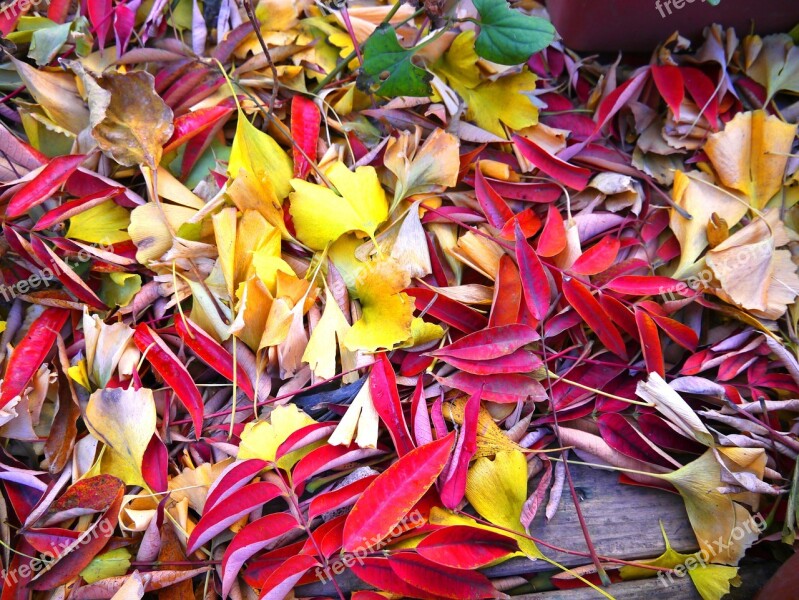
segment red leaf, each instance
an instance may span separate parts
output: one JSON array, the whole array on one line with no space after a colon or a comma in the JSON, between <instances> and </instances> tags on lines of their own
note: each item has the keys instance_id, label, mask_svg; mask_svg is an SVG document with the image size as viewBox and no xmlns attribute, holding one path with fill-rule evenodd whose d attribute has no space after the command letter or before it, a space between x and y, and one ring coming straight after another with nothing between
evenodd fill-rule
<instances>
[{"instance_id":1,"label":"red leaf","mask_svg":"<svg viewBox=\"0 0 799 600\"><path fill-rule=\"evenodd\" d=\"M719 101L715 85L709 77L702 71L698 68L685 66L681 68L685 86L689 94L700 109L704 109L704 115L709 122L713 130L717 130L719 125L719 118L718 114L719 106Z\"/></svg>"},{"instance_id":2,"label":"red leaf","mask_svg":"<svg viewBox=\"0 0 799 600\"><path fill-rule=\"evenodd\" d=\"M535 402L547 400L546 392L541 384L536 380L521 374L488 375L480 376L462 372L457 372L448 377L435 377L441 384L472 394L482 389L482 397L486 400L503 403L507 403L531 400Z\"/></svg>"},{"instance_id":3,"label":"red leaf","mask_svg":"<svg viewBox=\"0 0 799 600\"><path fill-rule=\"evenodd\" d=\"M37 236L32 236L30 241L32 250L38 260L54 274L61 283L77 298L83 302L97 309L104 310L108 308L64 260L63 260Z\"/></svg>"},{"instance_id":4,"label":"red leaf","mask_svg":"<svg viewBox=\"0 0 799 600\"><path fill-rule=\"evenodd\" d=\"M54 158L31 180L26 183L10 200L6 209L6 218L11 219L21 216L29 210L47 200L59 187L63 185L86 157L85 155L68 155Z\"/></svg>"},{"instance_id":5,"label":"red leaf","mask_svg":"<svg viewBox=\"0 0 799 600\"><path fill-rule=\"evenodd\" d=\"M549 311L551 290L546 271L537 254L526 240L521 230L517 224L515 231L516 244L515 249L516 258L518 263L524 298L527 308L535 319L539 321L543 319Z\"/></svg>"},{"instance_id":6,"label":"red leaf","mask_svg":"<svg viewBox=\"0 0 799 600\"><path fill-rule=\"evenodd\" d=\"M268 466L267 462L261 459L246 459L241 461L237 461L228 466L210 486L206 498L203 508L204 512L209 511L221 502L231 496L247 484L262 470Z\"/></svg>"},{"instance_id":7,"label":"red leaf","mask_svg":"<svg viewBox=\"0 0 799 600\"><path fill-rule=\"evenodd\" d=\"M378 475L371 475L358 480L333 491L320 494L312 499L309 507L308 518L312 519L327 512L349 506L355 503L362 493Z\"/></svg>"},{"instance_id":8,"label":"red leaf","mask_svg":"<svg viewBox=\"0 0 799 600\"><path fill-rule=\"evenodd\" d=\"M602 307L610 317L613 322L625 332L634 338L638 336L637 324L633 315L629 309L617 299L606 294L600 294L599 300Z\"/></svg>"},{"instance_id":9,"label":"red leaf","mask_svg":"<svg viewBox=\"0 0 799 600\"><path fill-rule=\"evenodd\" d=\"M135 344L142 353L146 353L147 360L175 393L189 413L195 428L195 434L198 439L202 436L204 402L202 397L191 376L183 364L160 337L148 326L144 323L140 323L136 328L133 338Z\"/></svg>"},{"instance_id":10,"label":"red leaf","mask_svg":"<svg viewBox=\"0 0 799 600\"><path fill-rule=\"evenodd\" d=\"M666 103L674 114L677 119L679 119L680 113L680 107L685 95L684 83L680 68L672 65L653 65L650 67L656 87Z\"/></svg>"},{"instance_id":11,"label":"red leaf","mask_svg":"<svg viewBox=\"0 0 799 600\"><path fill-rule=\"evenodd\" d=\"M676 343L692 352L695 351L698 344L698 335L693 329L686 325L666 316L660 306L653 302L643 301L639 305L646 310L661 330Z\"/></svg>"},{"instance_id":12,"label":"red leaf","mask_svg":"<svg viewBox=\"0 0 799 600\"><path fill-rule=\"evenodd\" d=\"M515 216L505 201L491 186L486 179L481 170L478 162L475 168L475 191L476 197L490 225L497 229L502 229L505 224Z\"/></svg>"},{"instance_id":13,"label":"red leaf","mask_svg":"<svg viewBox=\"0 0 799 600\"><path fill-rule=\"evenodd\" d=\"M458 569L477 569L518 550L518 543L514 539L496 532L463 525L453 525L434 531L422 540L415 549L419 554L430 561L442 565Z\"/></svg>"},{"instance_id":14,"label":"red leaf","mask_svg":"<svg viewBox=\"0 0 799 600\"><path fill-rule=\"evenodd\" d=\"M635 317L644 358L648 372L657 372L661 377L665 377L665 369L663 353L656 324L648 314L636 306L635 313Z\"/></svg>"},{"instance_id":15,"label":"red leaf","mask_svg":"<svg viewBox=\"0 0 799 600\"><path fill-rule=\"evenodd\" d=\"M449 345L429 353L431 356L455 358L474 361L495 359L511 354L520 348L539 339L537 332L527 325L514 324L488 328L463 337Z\"/></svg>"},{"instance_id":16,"label":"red leaf","mask_svg":"<svg viewBox=\"0 0 799 600\"><path fill-rule=\"evenodd\" d=\"M558 210L554 205L550 205L548 211L547 219L544 228L539 237L536 251L538 255L546 257L556 256L566 248L567 240L565 226L561 215Z\"/></svg>"},{"instance_id":17,"label":"red leaf","mask_svg":"<svg viewBox=\"0 0 799 600\"><path fill-rule=\"evenodd\" d=\"M84 211L89 209L117 196L126 191L124 187L108 187L103 190L87 196L69 201L62 204L60 206L49 211L38 220L32 231L40 231L62 222Z\"/></svg>"},{"instance_id":18,"label":"red leaf","mask_svg":"<svg viewBox=\"0 0 799 600\"><path fill-rule=\"evenodd\" d=\"M368 584L380 590L399 595L404 598L420 598L424 600L437 600L438 597L413 586L402 578L396 575L390 566L387 558L367 557L361 559L352 566L353 573L359 578Z\"/></svg>"},{"instance_id":19,"label":"red leaf","mask_svg":"<svg viewBox=\"0 0 799 600\"><path fill-rule=\"evenodd\" d=\"M204 108L189 112L174 119L174 130L170 139L164 147L163 153L167 154L190 140L233 112L234 106L231 104L223 102L215 106Z\"/></svg>"},{"instance_id":20,"label":"red leaf","mask_svg":"<svg viewBox=\"0 0 799 600\"><path fill-rule=\"evenodd\" d=\"M189 319L183 316L175 318L175 328L182 340L197 356L217 372L230 381L234 381L234 364L233 357L226 349ZM247 373L241 365L236 364L236 384L250 400L254 399L254 390Z\"/></svg>"},{"instance_id":21,"label":"red leaf","mask_svg":"<svg viewBox=\"0 0 799 600\"><path fill-rule=\"evenodd\" d=\"M573 264L571 270L575 273L582 275L594 275L603 272L611 266L616 259L621 244L617 238L606 236L593 246L581 254Z\"/></svg>"},{"instance_id":22,"label":"red leaf","mask_svg":"<svg viewBox=\"0 0 799 600\"><path fill-rule=\"evenodd\" d=\"M487 360L470 360L443 356L439 359L463 371L477 375L486 375L512 373L529 373L543 365L543 361L530 351L520 349L509 355Z\"/></svg>"},{"instance_id":23,"label":"red leaf","mask_svg":"<svg viewBox=\"0 0 799 600\"><path fill-rule=\"evenodd\" d=\"M289 558L268 577L261 590L260 600L283 600L307 571L315 566L321 566L316 558L312 556L300 554Z\"/></svg>"},{"instance_id":24,"label":"red leaf","mask_svg":"<svg viewBox=\"0 0 799 600\"><path fill-rule=\"evenodd\" d=\"M605 286L609 289L620 294L646 296L667 294L667 293L684 291L688 289L685 283L681 281L667 277L659 276L636 276L628 275L618 277L614 279Z\"/></svg>"},{"instance_id":25,"label":"red leaf","mask_svg":"<svg viewBox=\"0 0 799 600\"><path fill-rule=\"evenodd\" d=\"M69 317L69 311L58 308L48 308L31 324L28 331L24 337L14 349L8 359L0 393L0 409L16 397L22 394L31 379L38 369L42 365L56 340L57 336Z\"/></svg>"},{"instance_id":26,"label":"red leaf","mask_svg":"<svg viewBox=\"0 0 799 600\"><path fill-rule=\"evenodd\" d=\"M520 135L513 135L512 139L522 156L540 170L559 182L573 189L580 191L587 186L591 173L588 169L573 165L551 154L530 140Z\"/></svg>"},{"instance_id":27,"label":"red leaf","mask_svg":"<svg viewBox=\"0 0 799 600\"><path fill-rule=\"evenodd\" d=\"M87 3L89 20L93 26L98 42L98 46L101 51L105 48L106 39L112 24L112 0L89 0Z\"/></svg>"},{"instance_id":28,"label":"red leaf","mask_svg":"<svg viewBox=\"0 0 799 600\"><path fill-rule=\"evenodd\" d=\"M518 269L510 256L503 254L499 263L499 267L495 284L491 310L488 326L495 327L518 323L523 291Z\"/></svg>"},{"instance_id":29,"label":"red leaf","mask_svg":"<svg viewBox=\"0 0 799 600\"><path fill-rule=\"evenodd\" d=\"M292 480L295 488L301 489L305 481L317 474L358 460L384 454L385 450L378 448L361 448L357 445L343 446L337 446L325 445L312 451L300 460L294 468Z\"/></svg>"},{"instance_id":30,"label":"red leaf","mask_svg":"<svg viewBox=\"0 0 799 600\"><path fill-rule=\"evenodd\" d=\"M321 440L326 440L333 432L337 426L337 422L325 422L321 423L315 423L301 428L293 433L277 448L275 459L277 461L285 455L305 447Z\"/></svg>"},{"instance_id":31,"label":"red leaf","mask_svg":"<svg viewBox=\"0 0 799 600\"><path fill-rule=\"evenodd\" d=\"M574 278L564 279L562 289L567 302L572 306L608 349L622 359L627 359L626 347L619 333L610 318L599 303L585 286Z\"/></svg>"},{"instance_id":32,"label":"red leaf","mask_svg":"<svg viewBox=\"0 0 799 600\"><path fill-rule=\"evenodd\" d=\"M512 241L515 237L515 228L517 224L520 227L525 238L529 238L536 234L541 227L541 221L532 208L528 208L513 216L513 218L507 221L500 231L500 237Z\"/></svg>"},{"instance_id":33,"label":"red leaf","mask_svg":"<svg viewBox=\"0 0 799 600\"><path fill-rule=\"evenodd\" d=\"M69 9L71 4L71 0L51 0L48 7L47 17L56 23L60 24L64 23L69 13Z\"/></svg>"},{"instance_id":34,"label":"red leaf","mask_svg":"<svg viewBox=\"0 0 799 600\"><path fill-rule=\"evenodd\" d=\"M437 294L428 288L409 288L403 291L415 298L415 305L417 310L427 310L427 314L446 323L465 333L470 333L485 328L488 320L481 314L456 301Z\"/></svg>"},{"instance_id":35,"label":"red leaf","mask_svg":"<svg viewBox=\"0 0 799 600\"><path fill-rule=\"evenodd\" d=\"M388 561L391 568L398 576L412 585L439 597L461 600L488 598L499 598L505 596L496 590L486 576L476 571L455 569L431 562L422 556L407 552L402 552L389 557Z\"/></svg>"},{"instance_id":36,"label":"red leaf","mask_svg":"<svg viewBox=\"0 0 799 600\"><path fill-rule=\"evenodd\" d=\"M660 465L665 467L674 468L673 464L666 460L651 448L627 418L617 413L606 413L601 415L596 419L601 436L609 446L618 452L630 457L641 461Z\"/></svg>"},{"instance_id":37,"label":"red leaf","mask_svg":"<svg viewBox=\"0 0 799 600\"><path fill-rule=\"evenodd\" d=\"M240 492L229 497L222 503L218 503L209 510L205 510L200 520L191 534L187 543L187 554L191 554L204 544L223 531L231 525L257 508L281 495L281 489L273 483L264 481L251 484L241 488Z\"/></svg>"},{"instance_id":38,"label":"red leaf","mask_svg":"<svg viewBox=\"0 0 799 600\"><path fill-rule=\"evenodd\" d=\"M436 480L446 464L455 441L454 432L441 439L414 449L394 463L374 480L354 506L347 519L344 531L344 550L350 552L373 546L385 538L423 496Z\"/></svg>"},{"instance_id":39,"label":"red leaf","mask_svg":"<svg viewBox=\"0 0 799 600\"><path fill-rule=\"evenodd\" d=\"M414 446L401 406L394 372L393 368L385 353L380 353L372 368L369 380L370 392L376 412L388 429L399 458L413 450Z\"/></svg>"},{"instance_id":40,"label":"red leaf","mask_svg":"<svg viewBox=\"0 0 799 600\"><path fill-rule=\"evenodd\" d=\"M95 507L102 507L103 515L67 547L61 546L60 556L54 566L33 578L28 587L35 590L52 590L75 578L105 546L117 525L119 512L123 501L125 487L122 481L108 475L102 475L89 478L75 484L65 495L71 494L78 497L93 496Z\"/></svg>"},{"instance_id":41,"label":"red leaf","mask_svg":"<svg viewBox=\"0 0 799 600\"><path fill-rule=\"evenodd\" d=\"M450 468L440 489L441 500L445 507L452 509L456 508L464 498L469 463L476 451L477 424L480 405L480 392L476 392L468 399L464 409L463 425L460 430L454 452L450 462Z\"/></svg>"},{"instance_id":42,"label":"red leaf","mask_svg":"<svg viewBox=\"0 0 799 600\"><path fill-rule=\"evenodd\" d=\"M297 146L309 157L311 161L316 161L317 155L317 142L319 138L321 122L321 114L318 108L312 100L300 95L295 95L292 100L291 107L291 134L296 146L293 146L294 170L294 176L303 179L308 175L311 165Z\"/></svg>"},{"instance_id":43,"label":"red leaf","mask_svg":"<svg viewBox=\"0 0 799 600\"><path fill-rule=\"evenodd\" d=\"M227 597L244 562L277 538L300 526L295 517L287 513L273 513L251 522L238 532L226 549L222 561L222 592L223 598Z\"/></svg>"}]
</instances>

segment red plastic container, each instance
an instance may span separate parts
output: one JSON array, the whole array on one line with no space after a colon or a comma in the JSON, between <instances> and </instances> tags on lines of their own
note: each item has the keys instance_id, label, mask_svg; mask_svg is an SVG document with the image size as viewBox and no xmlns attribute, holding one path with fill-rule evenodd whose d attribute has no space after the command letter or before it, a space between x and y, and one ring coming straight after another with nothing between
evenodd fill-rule
<instances>
[{"instance_id":1,"label":"red plastic container","mask_svg":"<svg viewBox=\"0 0 799 600\"><path fill-rule=\"evenodd\" d=\"M790 31L799 21L799 0L722 0L718 6L712 6L704 0L547 0L547 8L557 30L568 48L584 51L618 51L649 52L676 30L689 39L699 39L705 26L714 23L735 27L741 37L753 30L760 34Z\"/></svg>"}]
</instances>

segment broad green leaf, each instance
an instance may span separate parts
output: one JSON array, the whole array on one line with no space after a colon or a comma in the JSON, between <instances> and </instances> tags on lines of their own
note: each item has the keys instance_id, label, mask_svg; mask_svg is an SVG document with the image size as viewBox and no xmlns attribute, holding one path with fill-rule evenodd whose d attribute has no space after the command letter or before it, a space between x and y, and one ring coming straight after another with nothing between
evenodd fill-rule
<instances>
[{"instance_id":1,"label":"broad green leaf","mask_svg":"<svg viewBox=\"0 0 799 600\"><path fill-rule=\"evenodd\" d=\"M391 25L386 24L377 28L364 45L363 50L364 61L357 82L359 89L367 90L379 86L373 91L380 95L389 97L406 96L426 97L433 93L429 83L432 78L431 74L411 62L416 48L406 49L399 44L396 33Z\"/></svg>"},{"instance_id":2,"label":"broad green leaf","mask_svg":"<svg viewBox=\"0 0 799 600\"><path fill-rule=\"evenodd\" d=\"M526 62L533 54L542 50L554 41L556 34L554 26L546 19L526 15L510 7L504 0L472 0L480 16L480 32L476 40L475 49L478 55L495 63L507 65L516 65Z\"/></svg>"},{"instance_id":3,"label":"broad green leaf","mask_svg":"<svg viewBox=\"0 0 799 600\"><path fill-rule=\"evenodd\" d=\"M123 307L128 305L140 290L142 286L142 280L141 275L128 273L113 272L104 275L100 292L100 297L106 305Z\"/></svg>"},{"instance_id":4,"label":"broad green leaf","mask_svg":"<svg viewBox=\"0 0 799 600\"><path fill-rule=\"evenodd\" d=\"M72 24L69 22L60 25L56 25L39 29L33 32L28 56L35 61L38 66L44 66L51 62L68 38Z\"/></svg>"}]
</instances>

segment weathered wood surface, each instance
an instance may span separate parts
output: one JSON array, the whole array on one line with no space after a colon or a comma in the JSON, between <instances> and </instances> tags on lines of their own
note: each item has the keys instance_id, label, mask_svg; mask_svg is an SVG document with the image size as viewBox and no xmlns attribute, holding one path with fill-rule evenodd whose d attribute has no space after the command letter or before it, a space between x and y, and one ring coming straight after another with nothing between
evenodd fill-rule
<instances>
[{"instance_id":1,"label":"weathered wood surface","mask_svg":"<svg viewBox=\"0 0 799 600\"><path fill-rule=\"evenodd\" d=\"M659 490L619 484L617 474L607 471L572 465L571 469L577 489L582 498L581 505L588 529L598 553L612 558L635 559L654 557L664 552L664 545L658 522L662 519L673 547L678 551L687 552L697 550L697 544L686 515L682 500L678 495ZM562 548L585 552L586 545L569 492L565 489L559 510L550 523L546 523L542 509L531 526L531 535ZM525 559L514 559L485 571L491 577L527 574L551 570L552 566L542 561L532 561ZM541 550L548 556L567 566L576 566L589 563L590 559L547 549L541 545ZM297 591L297 596L336 595L333 586L328 583L303 586ZM343 590L348 591L368 587L346 570L336 578ZM668 597L681 598L670 593Z\"/></svg>"}]
</instances>

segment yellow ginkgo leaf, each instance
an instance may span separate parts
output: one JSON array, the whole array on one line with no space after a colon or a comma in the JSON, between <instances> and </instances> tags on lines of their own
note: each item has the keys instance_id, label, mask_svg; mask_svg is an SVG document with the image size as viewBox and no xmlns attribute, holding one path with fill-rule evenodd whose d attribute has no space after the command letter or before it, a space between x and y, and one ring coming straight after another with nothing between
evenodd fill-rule
<instances>
[{"instance_id":1,"label":"yellow ginkgo leaf","mask_svg":"<svg viewBox=\"0 0 799 600\"><path fill-rule=\"evenodd\" d=\"M666 548L662 555L654 559L636 561L643 565L673 569L678 566L677 577L684 577L686 571L703 600L719 600L730 592L730 584L737 584L737 577L738 567L712 564L713 557L707 551L690 554L682 554L673 549L667 536L662 521L660 525ZM648 578L656 576L665 583L671 581L673 577L672 573L626 565L619 570L623 580L632 580Z\"/></svg>"},{"instance_id":2,"label":"yellow ginkgo leaf","mask_svg":"<svg viewBox=\"0 0 799 600\"><path fill-rule=\"evenodd\" d=\"M249 458L259 458L266 461L274 461L278 447L293 433L306 426L317 422L294 405L290 404L276 407L270 414L269 421L264 420L247 424L242 433L237 458L241 460ZM289 469L301 458L326 442L322 440L281 457L277 464L281 469Z\"/></svg>"},{"instance_id":3,"label":"yellow ginkgo leaf","mask_svg":"<svg viewBox=\"0 0 799 600\"><path fill-rule=\"evenodd\" d=\"M729 227L734 227L746 213L748 209L748 201L734 192L715 186L708 177L699 172L687 174L677 170L674 177L673 196L674 202L693 217L689 220L672 208L670 212L670 226L680 245L681 250L680 261L672 277L679 278L686 274L708 245L707 230L708 222L714 214L724 219Z\"/></svg>"},{"instance_id":4,"label":"yellow ginkgo leaf","mask_svg":"<svg viewBox=\"0 0 799 600\"><path fill-rule=\"evenodd\" d=\"M240 330L236 332L236 336L240 339L252 350L258 350L274 298L261 280L253 276L240 284L236 292L239 302L236 309L237 319L241 319L243 326Z\"/></svg>"},{"instance_id":5,"label":"yellow ginkgo leaf","mask_svg":"<svg viewBox=\"0 0 799 600\"><path fill-rule=\"evenodd\" d=\"M486 457L479 458L473 463L468 472L465 495L468 501L483 518L498 526L525 534L525 530L520 521L521 512L527 497L527 462L524 454L518 450L498 452L493 460ZM523 552L534 559L544 557L535 544L524 536L514 536Z\"/></svg>"},{"instance_id":6,"label":"yellow ginkgo leaf","mask_svg":"<svg viewBox=\"0 0 799 600\"><path fill-rule=\"evenodd\" d=\"M286 228L281 203L277 196L273 186L268 178L259 182L254 176L242 168L227 187L227 194L230 199L242 213L251 210L258 211L270 225L278 228L285 239L292 239Z\"/></svg>"},{"instance_id":7,"label":"yellow ginkgo leaf","mask_svg":"<svg viewBox=\"0 0 799 600\"><path fill-rule=\"evenodd\" d=\"M710 135L704 147L705 151L724 185L737 190L747 195L753 207L759 210L781 189L788 159L797 130L797 125L787 123L775 116L770 116L763 110L738 113L725 127L723 131Z\"/></svg>"},{"instance_id":8,"label":"yellow ginkgo leaf","mask_svg":"<svg viewBox=\"0 0 799 600\"><path fill-rule=\"evenodd\" d=\"M398 346L401 348L410 348L423 345L441 339L444 335L445 331L440 325L433 323L429 323L418 317L414 317L411 323L410 337Z\"/></svg>"},{"instance_id":9,"label":"yellow ginkgo leaf","mask_svg":"<svg viewBox=\"0 0 799 600\"><path fill-rule=\"evenodd\" d=\"M253 175L257 181L262 182L268 180L279 200L287 196L291 188L289 182L293 174L292 160L273 138L266 133L259 130L249 121L243 111L239 110L236 131L233 142L228 167L228 174L233 177L237 176L242 168Z\"/></svg>"},{"instance_id":10,"label":"yellow ginkgo leaf","mask_svg":"<svg viewBox=\"0 0 799 600\"><path fill-rule=\"evenodd\" d=\"M447 83L463 99L466 109L466 118L474 122L483 129L503 138L507 137L502 124L516 130L538 124L538 109L529 97L524 94L534 91L537 77L525 69L518 73L503 76L496 80L481 82L477 64L478 57L474 49L475 32L471 30L462 33L454 40L449 50L431 68L436 74L446 79Z\"/></svg>"},{"instance_id":11,"label":"yellow ginkgo leaf","mask_svg":"<svg viewBox=\"0 0 799 600\"><path fill-rule=\"evenodd\" d=\"M291 203L290 210L298 239L313 249L321 250L348 231L361 231L374 238L376 229L388 217L388 204L374 168L369 166L359 167L352 173L342 162L336 162L327 169L325 174L335 187L338 193L326 187L297 179L292 179L291 184L295 191L290 195Z\"/></svg>"},{"instance_id":12,"label":"yellow ginkgo leaf","mask_svg":"<svg viewBox=\"0 0 799 600\"><path fill-rule=\"evenodd\" d=\"M130 221L130 215L128 210L110 200L79 213L71 217L66 237L72 239L76 239L95 244L112 244L129 240L130 236L127 231Z\"/></svg>"},{"instance_id":13,"label":"yellow ginkgo leaf","mask_svg":"<svg viewBox=\"0 0 799 600\"><path fill-rule=\"evenodd\" d=\"M458 138L440 129L434 130L420 147L421 131L418 127L414 134L404 130L397 138L390 137L385 149L384 164L397 178L393 205L410 195L441 191L456 184L460 167Z\"/></svg>"},{"instance_id":14,"label":"yellow ginkgo leaf","mask_svg":"<svg viewBox=\"0 0 799 600\"><path fill-rule=\"evenodd\" d=\"M713 449L709 449L701 456L678 470L658 476L674 485L683 498L688 516L701 550L708 552L713 557L713 561L722 564L737 565L748 547L758 539L759 529L753 527L745 528L746 523L752 522L752 517L747 509L737 500L750 498L752 493L744 493L742 498L737 498L738 494L722 494L718 488L727 486L721 481L722 469ZM743 466L734 461L725 461L726 468L734 472L749 473L759 478L763 475L757 473L756 463Z\"/></svg>"},{"instance_id":15,"label":"yellow ginkgo leaf","mask_svg":"<svg viewBox=\"0 0 799 600\"><path fill-rule=\"evenodd\" d=\"M155 431L156 425L156 410L152 391L147 388L134 389L108 388L98 390L91 395L85 410L84 421L91 434L106 445L106 449L101 467L104 473L116 476L129 485L146 486L142 473L142 462L145 451Z\"/></svg>"},{"instance_id":16,"label":"yellow ginkgo leaf","mask_svg":"<svg viewBox=\"0 0 799 600\"><path fill-rule=\"evenodd\" d=\"M79 384L87 390L91 390L91 385L89 381L86 359L82 359L68 369L68 373L71 379Z\"/></svg>"},{"instance_id":17,"label":"yellow ginkgo leaf","mask_svg":"<svg viewBox=\"0 0 799 600\"><path fill-rule=\"evenodd\" d=\"M501 452L523 451L523 448L508 438L497 425L488 410L481 404L478 415L477 428L477 447L474 457L477 458L493 456ZM443 416L448 420L458 425L462 425L467 397L463 396L453 401L445 403L443 407Z\"/></svg>"},{"instance_id":18,"label":"yellow ginkgo leaf","mask_svg":"<svg viewBox=\"0 0 799 600\"><path fill-rule=\"evenodd\" d=\"M326 292L325 308L321 318L314 328L307 346L302 357L302 361L308 363L315 376L324 379L332 378L336 373L336 348L340 351L343 372L355 368L355 355L343 345L343 339L351 327L338 304L329 289Z\"/></svg>"},{"instance_id":19,"label":"yellow ginkgo leaf","mask_svg":"<svg viewBox=\"0 0 799 600\"><path fill-rule=\"evenodd\" d=\"M358 275L355 286L362 310L362 316L345 336L344 343L351 350L362 350L372 352L382 349L389 349L409 338L415 305L413 299L401 291L409 285L409 277L401 265L389 257L375 259L364 266Z\"/></svg>"}]
</instances>

